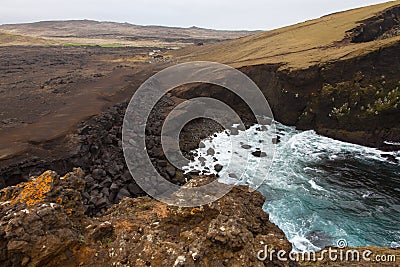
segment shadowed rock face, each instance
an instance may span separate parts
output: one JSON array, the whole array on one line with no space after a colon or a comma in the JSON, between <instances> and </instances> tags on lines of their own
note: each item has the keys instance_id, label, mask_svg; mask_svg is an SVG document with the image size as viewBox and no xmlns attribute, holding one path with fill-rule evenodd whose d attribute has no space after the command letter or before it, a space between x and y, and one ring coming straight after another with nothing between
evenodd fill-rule
<instances>
[{"instance_id":1,"label":"shadowed rock face","mask_svg":"<svg viewBox=\"0 0 400 267\"><path fill-rule=\"evenodd\" d=\"M400 35L400 6L396 6L387 10L381 14L373 17L362 22L362 24L348 32L350 37L346 37L350 39L352 43L357 43L368 42L376 40L389 38Z\"/></svg>"},{"instance_id":2,"label":"shadowed rock face","mask_svg":"<svg viewBox=\"0 0 400 267\"><path fill-rule=\"evenodd\" d=\"M55 172L48 171L26 183L0 191L0 266L192 266L264 266L264 262L257 261L257 253L267 244L272 248L290 252L292 247L281 230L269 221L269 216L261 209L265 199L258 191L250 193L247 187L236 187L223 198L211 204L193 209L172 207L146 197L132 199L126 198L110 209L101 217L95 219L84 216L82 198L84 174L79 168L63 177L59 177ZM192 187L210 182L213 178L205 177L197 177L190 182ZM280 263L274 259L270 264L277 266L297 266L291 262Z\"/></svg>"}]
</instances>

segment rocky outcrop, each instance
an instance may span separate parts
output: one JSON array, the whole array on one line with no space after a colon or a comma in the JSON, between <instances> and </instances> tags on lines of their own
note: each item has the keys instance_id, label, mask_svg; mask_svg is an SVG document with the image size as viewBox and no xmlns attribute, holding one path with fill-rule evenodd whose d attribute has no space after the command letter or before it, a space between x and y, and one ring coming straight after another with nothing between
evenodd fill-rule
<instances>
[{"instance_id":1,"label":"rocky outcrop","mask_svg":"<svg viewBox=\"0 0 400 267\"><path fill-rule=\"evenodd\" d=\"M147 197L125 198L99 218L84 217L82 200L84 175L81 169L76 169L62 178L54 172L48 171L28 182L4 189L0 193L0 266L7 266L296 266L295 262L280 262L275 259L267 262L257 260L257 253L264 248L264 244L268 244L271 249L291 251L291 245L281 230L269 221L268 215L262 209L265 199L259 192L250 192L247 187L236 187L224 197L214 203L193 209L173 207ZM211 177L198 177L191 181L191 187L211 181Z\"/></svg>"},{"instance_id":2,"label":"rocky outcrop","mask_svg":"<svg viewBox=\"0 0 400 267\"><path fill-rule=\"evenodd\" d=\"M246 187L236 187L222 199L208 205L193 209L172 207L147 198L127 199L111 209L100 220L106 220L115 226L115 239L110 243L109 248L112 263L116 265L125 264L132 266L264 266L264 262L258 261L257 256L258 251L264 249L264 244L270 244L274 249L291 250L291 245L287 240L283 232L268 220L268 216L261 208L265 200L261 193L250 193ZM276 259L269 263L275 266L289 266L289 262L279 263ZM200 177L190 183L196 183L210 178ZM134 243L126 240L135 240ZM121 229L121 225L126 226Z\"/></svg>"},{"instance_id":3,"label":"rocky outcrop","mask_svg":"<svg viewBox=\"0 0 400 267\"><path fill-rule=\"evenodd\" d=\"M83 172L79 168L63 177L59 177L55 172L48 171L26 183L4 189L0 193L0 266L46 266L56 258L77 246L81 239L81 229L84 218L82 200L83 184Z\"/></svg>"},{"instance_id":4,"label":"rocky outcrop","mask_svg":"<svg viewBox=\"0 0 400 267\"><path fill-rule=\"evenodd\" d=\"M400 23L400 6L395 6L388 9L378 15L361 22L361 24L355 28L347 32L348 36L344 40L351 40L352 43L356 43L367 42L389 38L400 35L400 29L399 31Z\"/></svg>"}]
</instances>

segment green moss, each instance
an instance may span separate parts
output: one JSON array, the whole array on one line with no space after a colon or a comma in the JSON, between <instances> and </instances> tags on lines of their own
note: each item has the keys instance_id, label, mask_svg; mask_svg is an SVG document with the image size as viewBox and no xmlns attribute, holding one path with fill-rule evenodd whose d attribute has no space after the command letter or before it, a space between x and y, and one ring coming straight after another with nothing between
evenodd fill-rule
<instances>
[{"instance_id":1,"label":"green moss","mask_svg":"<svg viewBox=\"0 0 400 267\"><path fill-rule=\"evenodd\" d=\"M379 115L382 112L392 110L400 109L400 93L398 81L386 81L383 75L382 77L368 83L364 81L362 85L356 81L347 81L338 83L333 85L325 83L321 90L321 102L325 105L331 105L331 110L327 116L338 119L346 117L354 116L358 118L362 118Z\"/></svg>"},{"instance_id":2,"label":"green moss","mask_svg":"<svg viewBox=\"0 0 400 267\"><path fill-rule=\"evenodd\" d=\"M372 102L367 110L367 112L371 113L375 113L377 115L381 112L389 110L395 110L399 108L400 106L400 92L399 87L395 87L397 88L391 90L387 92L383 92L378 94L379 98Z\"/></svg>"}]
</instances>

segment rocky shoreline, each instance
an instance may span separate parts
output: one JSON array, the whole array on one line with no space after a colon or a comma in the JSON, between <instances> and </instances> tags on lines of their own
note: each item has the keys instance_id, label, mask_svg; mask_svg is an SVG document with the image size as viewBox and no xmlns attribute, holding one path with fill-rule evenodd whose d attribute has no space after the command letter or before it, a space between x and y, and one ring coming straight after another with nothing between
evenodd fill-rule
<instances>
[{"instance_id":1,"label":"rocky shoreline","mask_svg":"<svg viewBox=\"0 0 400 267\"><path fill-rule=\"evenodd\" d=\"M286 125L296 126L299 130L313 130L322 135L343 141L381 149L388 151L396 151L400 149L398 142L400 138L400 69L398 63L400 59L400 43L398 42L392 46L386 47L359 57L312 66L306 69L295 69L291 70L281 69L284 64L265 64L240 67L239 70L249 76L259 87L268 101L276 120ZM199 85L174 92L177 97L188 99L199 96L210 97L225 101L243 116L250 114L241 99L222 88L208 85Z\"/></svg>"},{"instance_id":2,"label":"rocky shoreline","mask_svg":"<svg viewBox=\"0 0 400 267\"><path fill-rule=\"evenodd\" d=\"M9 177L14 184L7 184L3 181L4 188L0 193L3 220L0 225L3 266L52 266L61 262L66 266L150 266L204 266L216 262L221 266L299 266L297 262L260 262L256 257L262 243L291 252L291 245L281 230L270 222L267 214L262 211L264 200L260 193L249 194L246 189L239 187L222 199L208 207L200 207L192 210L172 208L150 199L134 182L126 166L121 145L122 122L127 102L113 106L101 114L81 123L78 131L70 138L78 142L68 157L51 161L34 160L12 166L1 170L2 177ZM154 165L163 176L172 182L181 185L185 183L185 178L192 178L192 183L205 178L195 173L187 175L169 165L160 148L160 125L168 111L183 100L172 96L165 96L153 111L146 127L148 151ZM181 136L181 146L183 153L190 157L190 151L198 147L200 141L215 132L221 130L219 125L206 120L196 120L185 127ZM61 178L55 172L46 172L49 168L63 175L77 165L82 168ZM49 189L38 196L31 191L40 188ZM397 254L396 250L386 249L386 253ZM31 230L25 222L36 226ZM30 178L31 174L40 177L35 179ZM43 231L52 234L43 236ZM243 213L235 214L238 209ZM144 249L148 253L139 253ZM35 250L30 249L33 243ZM383 248L372 248L379 251ZM43 249L49 247L57 249ZM258 221L255 227L254 220Z\"/></svg>"}]
</instances>

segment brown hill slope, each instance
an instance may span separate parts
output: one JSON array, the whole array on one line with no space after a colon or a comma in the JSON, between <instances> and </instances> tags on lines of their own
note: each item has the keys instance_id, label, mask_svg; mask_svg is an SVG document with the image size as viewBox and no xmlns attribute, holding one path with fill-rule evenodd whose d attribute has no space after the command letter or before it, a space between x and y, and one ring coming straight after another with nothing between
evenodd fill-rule
<instances>
[{"instance_id":1,"label":"brown hill slope","mask_svg":"<svg viewBox=\"0 0 400 267\"><path fill-rule=\"evenodd\" d=\"M369 24L373 29L364 29L364 32L370 31L372 35L376 34L377 39L370 42L351 42L351 31L368 19L389 8L399 6L400 0L333 14L317 19L287 27L250 36L237 40L228 41L223 43L207 45L202 48L187 48L175 54L188 60L202 60L222 62L237 67L262 64L284 64L284 68L306 68L313 65L341 59L347 59L362 55L382 47L391 45L400 40L400 35L392 38L379 38L387 31L391 29L393 25L383 25L383 20L388 23L388 18L395 12L399 13L399 9L388 12L386 20L381 17Z\"/></svg>"},{"instance_id":2,"label":"brown hill slope","mask_svg":"<svg viewBox=\"0 0 400 267\"><path fill-rule=\"evenodd\" d=\"M50 40L46 40L41 38L35 37L12 34L8 32L5 32L0 30L0 45L31 45L29 44L45 45L54 44Z\"/></svg>"}]
</instances>

